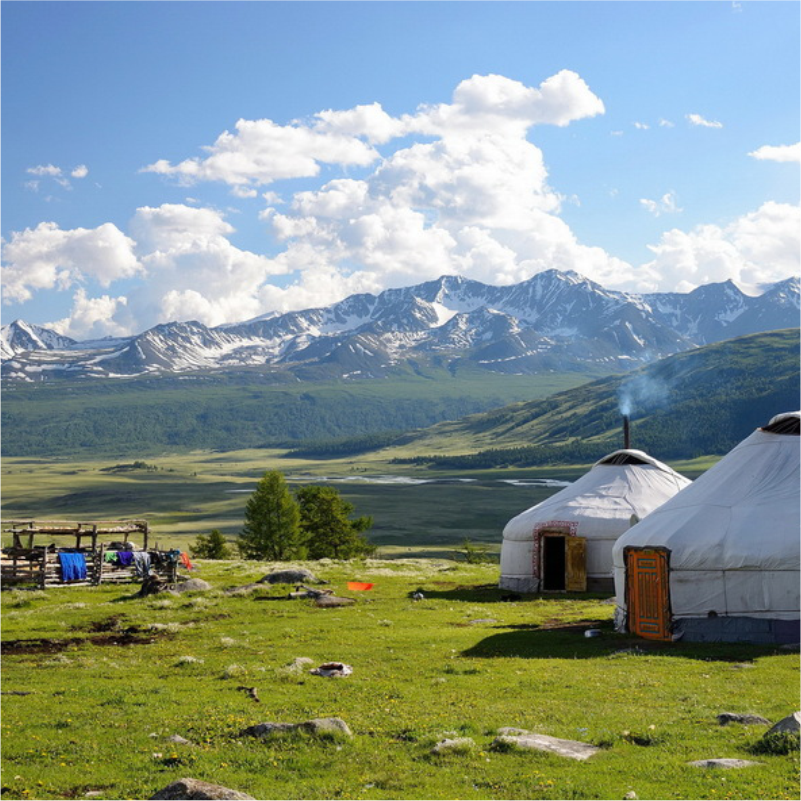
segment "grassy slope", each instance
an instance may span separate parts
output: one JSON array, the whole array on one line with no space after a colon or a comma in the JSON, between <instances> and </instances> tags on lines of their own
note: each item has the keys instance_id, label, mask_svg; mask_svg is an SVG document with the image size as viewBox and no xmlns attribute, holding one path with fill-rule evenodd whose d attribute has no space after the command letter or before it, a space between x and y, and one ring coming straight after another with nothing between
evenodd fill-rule
<instances>
[{"instance_id":1,"label":"grassy slope","mask_svg":"<svg viewBox=\"0 0 801 801\"><path fill-rule=\"evenodd\" d=\"M5 456L69 456L86 459L101 454L132 458L200 448L237 449L304 440L358 435L370 432L413 429L525 398L545 397L557 391L575 387L594 376L574 373L533 376L501 376L485 371L461 371L454 376L443 370L430 369L395 378L324 383L314 382L271 384L259 381L257 373L229 377L205 375L147 379L62 382L30 386L9 384L3 388L3 450Z\"/></svg>"},{"instance_id":2,"label":"grassy slope","mask_svg":"<svg viewBox=\"0 0 801 801\"><path fill-rule=\"evenodd\" d=\"M503 408L439 424L406 439L402 445L383 451L383 458L473 453L484 450L564 443L574 438L590 444L597 442L602 452L621 447L619 399L622 386L631 386L636 400L632 415L632 445L660 454L660 458L685 459L707 454L722 454L775 414L799 408L799 330L792 329L740 338L672 356L628 375L604 378L544 399L517 403Z\"/></svg>"},{"instance_id":3,"label":"grassy slope","mask_svg":"<svg viewBox=\"0 0 801 801\"><path fill-rule=\"evenodd\" d=\"M64 588L41 593L3 592L3 796L7 798L69 798L100 790L103 798L146 798L176 778L191 776L247 792L256 798L446 799L621 798L633 790L639 798L797 799L799 788L796 756L753 756L749 750L766 727L718 726L714 716L723 711L758 713L774 721L799 708L798 655L763 647L649 643L611 632L612 607L592 597L533 597L517 603L498 603L497 568L426 562L310 565L340 592L351 578L375 582L374 590L360 595L356 607L318 611L304 602L224 596L219 590L257 580L268 568L254 563L204 563L199 573L216 588L210 595L146 600L132 598L136 587ZM513 726L603 746L601 752L583 764L544 753L494 753L488 747L500 726ZM238 736L243 727L265 721L295 722L321 716L340 716L356 735L347 742L308 741L294 738L262 743ZM317 664L334 659L353 665L353 675L340 681L287 673L281 668L302 655ZM686 762L713 757L757 758L762 765L741 771L698 770ZM471 737L477 745L470 753L436 757L429 750L440 738L454 735ZM68 647L26 652L11 640L78 638ZM262 702L256 705L241 688L256 686ZM587 640L584 628L601 625L603 636ZM174 745L166 738L179 733L196 745ZM133 644L107 644L124 629ZM427 598L415 604L407 595L420 586ZM261 594L286 592L287 588L265 587Z\"/></svg>"}]
</instances>

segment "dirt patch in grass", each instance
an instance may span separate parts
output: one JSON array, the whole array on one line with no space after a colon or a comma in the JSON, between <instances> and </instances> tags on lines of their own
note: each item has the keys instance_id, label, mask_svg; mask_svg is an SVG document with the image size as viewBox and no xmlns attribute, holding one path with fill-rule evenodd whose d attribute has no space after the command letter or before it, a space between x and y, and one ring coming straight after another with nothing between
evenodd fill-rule
<instances>
[{"instance_id":1,"label":"dirt patch in grass","mask_svg":"<svg viewBox=\"0 0 801 801\"><path fill-rule=\"evenodd\" d=\"M8 640L2 642L2 650L5 655L48 654L56 654L72 648L87 644L99 646L120 646L147 645L156 642L160 637L164 637L169 632L142 632L136 625L124 630L96 636L84 637L61 638L55 639L47 638Z\"/></svg>"}]
</instances>

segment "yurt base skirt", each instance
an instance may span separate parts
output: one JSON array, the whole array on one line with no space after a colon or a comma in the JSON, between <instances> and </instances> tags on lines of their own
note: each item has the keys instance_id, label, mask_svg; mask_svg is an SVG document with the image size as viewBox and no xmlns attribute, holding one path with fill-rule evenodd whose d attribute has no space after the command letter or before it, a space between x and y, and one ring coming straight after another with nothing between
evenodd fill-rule
<instances>
[{"instance_id":1,"label":"yurt base skirt","mask_svg":"<svg viewBox=\"0 0 801 801\"><path fill-rule=\"evenodd\" d=\"M673 618L673 639L692 642L747 642L757 644L797 644L801 639L801 624L799 620L787 620L745 617L716 616L718 617Z\"/></svg>"}]
</instances>

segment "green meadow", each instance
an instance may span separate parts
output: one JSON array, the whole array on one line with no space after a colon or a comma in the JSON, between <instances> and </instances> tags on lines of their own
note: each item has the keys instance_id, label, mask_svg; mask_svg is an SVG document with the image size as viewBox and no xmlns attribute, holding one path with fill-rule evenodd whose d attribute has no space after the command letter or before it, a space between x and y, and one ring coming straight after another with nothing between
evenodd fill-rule
<instances>
[{"instance_id":1,"label":"green meadow","mask_svg":"<svg viewBox=\"0 0 801 801\"><path fill-rule=\"evenodd\" d=\"M383 555L445 556L467 538L499 550L503 526L513 516L557 491L560 486L518 485L509 482L546 480L571 481L586 471L587 465L477 471L440 471L391 463L380 450L360 456L323 461L288 458L285 451L270 448L223 452L205 451L148 458L144 468L132 469L133 460L99 459L79 462L55 459L2 459L3 521L40 518L79 520L147 518L158 544L187 548L196 536L217 528L232 539L240 531L247 497L266 469L282 470L292 485L329 478L350 479L332 484L356 507L356 513L374 516L374 526L369 535ZM671 466L694 478L715 460L675 463ZM395 483L370 483L382 475ZM418 480L432 483L403 483Z\"/></svg>"},{"instance_id":2,"label":"green meadow","mask_svg":"<svg viewBox=\"0 0 801 801\"><path fill-rule=\"evenodd\" d=\"M653 643L612 632L612 606L602 596L534 596L506 603L497 587L497 566L441 560L395 559L307 564L337 592L357 598L354 606L328 610L284 597L290 587L261 584L234 596L224 591L261 579L273 565L249 562L202 562L195 574L213 586L205 593L137 598L137 585L2 592L3 640L2 794L4 798L147 798L174 780L189 776L245 792L258 799L521 799L622 798L633 791L640 799L787 799L799 796L797 755L756 753L766 726L717 725L718 712L756 713L775 721L799 708L799 654L760 646ZM511 726L600 746L600 751L584 763L541 752L505 752L492 749L498 727ZM262 741L241 735L243 728L263 722L298 722L331 715L345 720L353 739L318 739L300 734ZM689 761L720 757L754 759L759 766L729 771L693 768ZM333 679L310 675L307 668L333 660L353 666L350 677ZM431 749L441 738L468 737L475 744L457 753L436 756ZM348 580L373 582L370 592L347 592ZM312 660L302 671L287 668L299 656ZM602 631L597 638L583 636L589 627ZM420 588L425 598L415 602L409 595Z\"/></svg>"}]
</instances>

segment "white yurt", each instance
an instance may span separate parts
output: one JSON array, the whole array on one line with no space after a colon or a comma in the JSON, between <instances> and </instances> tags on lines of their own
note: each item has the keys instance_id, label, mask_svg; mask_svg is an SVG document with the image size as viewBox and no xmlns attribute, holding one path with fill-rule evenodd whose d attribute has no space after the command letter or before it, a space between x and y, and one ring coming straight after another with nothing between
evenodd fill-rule
<instances>
[{"instance_id":1,"label":"white yurt","mask_svg":"<svg viewBox=\"0 0 801 801\"><path fill-rule=\"evenodd\" d=\"M691 482L643 451L623 448L608 455L599 461L582 477L544 501L514 517L503 529L500 587L518 592L561 591L582 591L613 592L612 549L615 542L633 523L649 514Z\"/></svg>"},{"instance_id":2,"label":"white yurt","mask_svg":"<svg viewBox=\"0 0 801 801\"><path fill-rule=\"evenodd\" d=\"M799 642L799 543L801 527L800 498L799 412L775 416L768 425L754 432L694 482L619 539L614 548L617 627L649 638L700 641L745 641L761 643Z\"/></svg>"}]
</instances>

